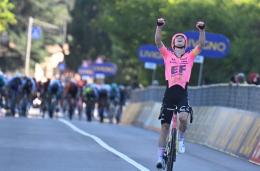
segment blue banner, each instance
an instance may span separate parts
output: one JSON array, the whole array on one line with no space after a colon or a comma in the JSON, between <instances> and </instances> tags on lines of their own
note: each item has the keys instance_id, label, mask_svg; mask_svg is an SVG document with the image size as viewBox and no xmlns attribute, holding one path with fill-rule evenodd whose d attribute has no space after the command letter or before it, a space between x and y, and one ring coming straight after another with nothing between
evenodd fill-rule
<instances>
[{"instance_id":1,"label":"blue banner","mask_svg":"<svg viewBox=\"0 0 260 171\"><path fill-rule=\"evenodd\" d=\"M206 32L206 38L205 45L200 55L211 58L224 58L227 54L230 48L230 42L228 38L221 34L210 33ZM183 33L188 37L189 41L189 45L187 50L189 50L193 49L196 45L199 38L199 32L191 31Z\"/></svg>"},{"instance_id":2,"label":"blue banner","mask_svg":"<svg viewBox=\"0 0 260 171\"><path fill-rule=\"evenodd\" d=\"M91 65L92 68L96 75L97 74L104 74L106 76L112 76L116 74L117 70L117 66L113 63L101 63L99 64L95 64Z\"/></svg>"},{"instance_id":3,"label":"blue banner","mask_svg":"<svg viewBox=\"0 0 260 171\"><path fill-rule=\"evenodd\" d=\"M94 72L92 68L90 67L85 67L81 66L78 70L78 73L82 76L89 76L93 77L94 76Z\"/></svg>"},{"instance_id":4,"label":"blue banner","mask_svg":"<svg viewBox=\"0 0 260 171\"><path fill-rule=\"evenodd\" d=\"M141 61L146 62L154 63L158 64L162 64L164 63L162 58L158 49L155 45L147 44L145 45L143 45L139 47L138 52L138 56Z\"/></svg>"},{"instance_id":5,"label":"blue banner","mask_svg":"<svg viewBox=\"0 0 260 171\"><path fill-rule=\"evenodd\" d=\"M116 74L117 70L117 66L115 64L111 63L102 63L98 64L96 63L86 67L82 66L78 69L78 73L83 76L83 75L86 76L90 76L92 77L96 75L97 74L104 74L106 76L112 76Z\"/></svg>"}]
</instances>

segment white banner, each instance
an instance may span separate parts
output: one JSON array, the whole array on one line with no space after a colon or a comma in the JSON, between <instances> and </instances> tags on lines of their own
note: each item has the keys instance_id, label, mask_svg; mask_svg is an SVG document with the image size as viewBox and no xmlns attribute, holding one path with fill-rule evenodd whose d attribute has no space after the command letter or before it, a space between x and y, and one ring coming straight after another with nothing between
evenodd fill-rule
<instances>
[{"instance_id":1,"label":"white banner","mask_svg":"<svg viewBox=\"0 0 260 171\"><path fill-rule=\"evenodd\" d=\"M157 68L157 64L156 63L146 62L145 63L144 67L147 69L155 70Z\"/></svg>"},{"instance_id":2,"label":"white banner","mask_svg":"<svg viewBox=\"0 0 260 171\"><path fill-rule=\"evenodd\" d=\"M195 57L194 63L201 63L201 65L204 61L204 56L198 55Z\"/></svg>"}]
</instances>

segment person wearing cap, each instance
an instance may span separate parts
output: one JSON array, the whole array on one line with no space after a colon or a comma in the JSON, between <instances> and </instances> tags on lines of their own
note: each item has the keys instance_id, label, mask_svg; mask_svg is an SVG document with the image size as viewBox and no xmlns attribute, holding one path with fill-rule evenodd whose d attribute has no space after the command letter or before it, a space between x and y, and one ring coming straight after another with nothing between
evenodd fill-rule
<instances>
[{"instance_id":1,"label":"person wearing cap","mask_svg":"<svg viewBox=\"0 0 260 171\"><path fill-rule=\"evenodd\" d=\"M161 122L161 129L159 141L158 156L158 160L156 166L158 169L162 168L163 157L165 150L166 144L166 140L169 133L170 124L173 116L173 108L177 111L179 120L178 135L178 153L185 153L184 138L184 134L186 130L187 126L187 121L189 117L192 113L192 109L189 105L188 100L188 93L187 89L191 74L192 68L194 61L195 57L200 53L204 45L205 39L205 23L201 21L197 22L196 27L199 32L199 40L196 46L190 52L186 52L186 48L188 47L188 39L185 34L181 33L174 34L171 41L171 50L168 50L162 41L162 29L166 23L165 19L159 18L157 21L157 25L155 35L155 43L159 50L162 57L163 57L165 68L165 78L167 85L164 95L160 114L159 118Z\"/></svg>"}]
</instances>

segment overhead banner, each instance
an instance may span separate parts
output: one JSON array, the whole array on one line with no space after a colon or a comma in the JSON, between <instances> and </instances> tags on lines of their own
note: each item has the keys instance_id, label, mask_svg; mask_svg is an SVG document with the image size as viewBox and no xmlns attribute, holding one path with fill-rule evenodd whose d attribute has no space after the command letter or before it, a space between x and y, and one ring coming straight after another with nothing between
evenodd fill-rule
<instances>
[{"instance_id":1,"label":"overhead banner","mask_svg":"<svg viewBox=\"0 0 260 171\"><path fill-rule=\"evenodd\" d=\"M218 34L206 32L206 38L205 45L201 53L199 54L201 55L208 58L223 58L228 55L227 54L230 48L230 42L228 38L221 34ZM199 32L191 31L183 33L188 37L189 41L188 49L186 50L190 50L193 49L196 45L198 41L199 37Z\"/></svg>"}]
</instances>

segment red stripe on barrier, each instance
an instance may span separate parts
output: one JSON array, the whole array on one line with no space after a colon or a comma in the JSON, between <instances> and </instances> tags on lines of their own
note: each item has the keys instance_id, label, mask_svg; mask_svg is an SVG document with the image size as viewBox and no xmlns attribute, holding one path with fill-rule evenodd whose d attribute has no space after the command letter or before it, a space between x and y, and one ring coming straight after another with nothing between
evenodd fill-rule
<instances>
[{"instance_id":1,"label":"red stripe on barrier","mask_svg":"<svg viewBox=\"0 0 260 171\"><path fill-rule=\"evenodd\" d=\"M258 144L257 144L253 153L252 154L251 159L250 157L250 162L252 162L256 164L260 165L260 140L258 140Z\"/></svg>"}]
</instances>

